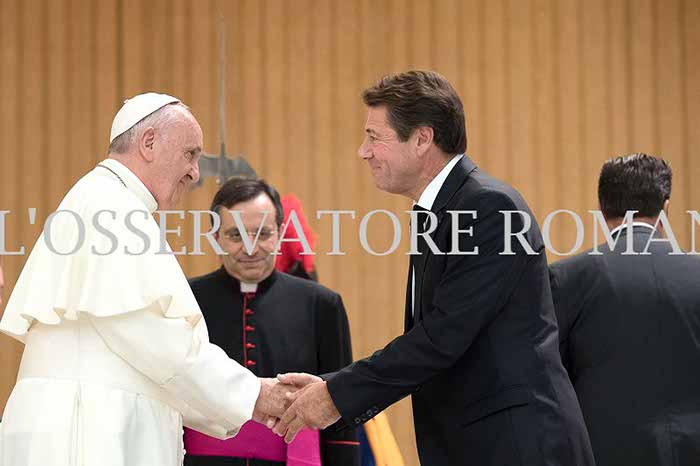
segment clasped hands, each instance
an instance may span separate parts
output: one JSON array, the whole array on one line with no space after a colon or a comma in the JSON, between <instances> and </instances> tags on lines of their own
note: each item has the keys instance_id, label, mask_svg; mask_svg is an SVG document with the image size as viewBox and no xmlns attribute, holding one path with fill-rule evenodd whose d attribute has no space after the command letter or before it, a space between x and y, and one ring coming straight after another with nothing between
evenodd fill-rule
<instances>
[{"instance_id":1,"label":"clasped hands","mask_svg":"<svg viewBox=\"0 0 700 466\"><path fill-rule=\"evenodd\" d=\"M312 429L324 429L339 420L341 416L332 401L325 382L319 377L313 375L301 373L289 373L280 375L276 379L268 378L261 378L261 390L253 414L253 420L264 424L279 436L284 436L287 443L291 443L302 428L306 426Z\"/></svg>"}]
</instances>

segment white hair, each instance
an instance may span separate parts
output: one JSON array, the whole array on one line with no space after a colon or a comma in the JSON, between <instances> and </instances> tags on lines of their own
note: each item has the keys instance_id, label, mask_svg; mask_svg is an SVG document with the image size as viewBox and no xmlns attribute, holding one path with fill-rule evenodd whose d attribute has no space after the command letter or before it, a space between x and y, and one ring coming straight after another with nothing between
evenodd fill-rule
<instances>
[{"instance_id":1,"label":"white hair","mask_svg":"<svg viewBox=\"0 0 700 466\"><path fill-rule=\"evenodd\" d=\"M177 107L189 111L190 108L180 102L177 102L166 105L145 117L129 129L114 139L109 147L108 152L114 154L124 154L130 151L138 141L146 129L150 127L165 132L167 128L183 117L182 113Z\"/></svg>"}]
</instances>

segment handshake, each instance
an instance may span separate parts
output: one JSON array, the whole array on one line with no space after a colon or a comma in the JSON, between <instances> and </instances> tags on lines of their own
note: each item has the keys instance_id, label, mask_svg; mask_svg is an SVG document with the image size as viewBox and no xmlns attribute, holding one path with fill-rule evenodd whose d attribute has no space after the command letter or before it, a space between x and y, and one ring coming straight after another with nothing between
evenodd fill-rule
<instances>
[{"instance_id":1,"label":"handshake","mask_svg":"<svg viewBox=\"0 0 700 466\"><path fill-rule=\"evenodd\" d=\"M341 417L330 396L325 382L320 377L303 373L290 373L278 375L277 379L271 378L260 378L261 390L254 408L253 419L258 422L264 424L279 436L284 436L287 443L291 443L302 428L306 426L312 429L323 429L338 421Z\"/></svg>"}]
</instances>

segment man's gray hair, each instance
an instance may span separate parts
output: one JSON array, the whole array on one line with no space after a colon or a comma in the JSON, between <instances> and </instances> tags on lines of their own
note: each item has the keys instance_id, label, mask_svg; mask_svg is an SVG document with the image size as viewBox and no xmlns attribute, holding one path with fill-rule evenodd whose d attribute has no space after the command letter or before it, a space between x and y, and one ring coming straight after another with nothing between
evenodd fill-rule
<instances>
[{"instance_id":1,"label":"man's gray hair","mask_svg":"<svg viewBox=\"0 0 700 466\"><path fill-rule=\"evenodd\" d=\"M189 107L180 102L176 102L164 106L142 119L129 129L114 139L109 147L108 152L114 154L124 154L130 151L147 128L152 127L157 130L162 130L173 124L180 118L182 118L182 113L175 107L179 107L189 112Z\"/></svg>"}]
</instances>

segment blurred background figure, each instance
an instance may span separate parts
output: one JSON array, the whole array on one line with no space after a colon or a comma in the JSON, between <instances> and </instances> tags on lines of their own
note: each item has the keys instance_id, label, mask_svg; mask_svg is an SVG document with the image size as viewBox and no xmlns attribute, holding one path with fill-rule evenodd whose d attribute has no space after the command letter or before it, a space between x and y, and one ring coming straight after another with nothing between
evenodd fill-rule
<instances>
[{"instance_id":1,"label":"blurred background figure","mask_svg":"<svg viewBox=\"0 0 700 466\"><path fill-rule=\"evenodd\" d=\"M4 281L4 276L2 267L2 263L3 261L1 255L0 257L0 306L2 306L3 301Z\"/></svg>"},{"instance_id":2,"label":"blurred background figure","mask_svg":"<svg viewBox=\"0 0 700 466\"><path fill-rule=\"evenodd\" d=\"M209 326L210 340L220 345L226 353L256 374L268 374L273 377L279 373L300 372L319 374L335 371L351 363L352 355L348 322L341 296L317 283L279 272L275 268L276 256L272 254L278 242L284 214L278 192L262 180L246 179L231 179L221 186L213 199L210 210L218 212L221 217L221 226L215 236L220 246L229 255L221 256L222 267L210 274L192 279L190 284ZM234 439L221 441L190 430L185 432L186 466L236 465L265 466L286 464L357 465L359 460L359 445L354 431L335 432L325 431L319 432L307 431L289 446L279 437L263 426L248 422ZM246 231L239 231L229 211L240 211ZM249 235L251 241L257 240L252 250L246 250L242 235ZM292 258L282 262L293 267L299 260ZM297 270L314 270L298 265Z\"/></svg>"},{"instance_id":3,"label":"blurred background figure","mask_svg":"<svg viewBox=\"0 0 700 466\"><path fill-rule=\"evenodd\" d=\"M280 245L280 253L277 257L275 267L278 270L301 278L305 278L318 281L318 276L315 264L314 255L308 254L303 254L303 248L301 242L285 242ZM304 236L308 242L311 250L315 250L316 242L316 236L309 225L303 210L301 200L295 195L290 193L281 197L281 203L284 213L283 223L287 224L291 212L294 211L298 218L303 231ZM284 239L296 239L300 237L293 223L289 223L288 227L284 233Z\"/></svg>"},{"instance_id":4,"label":"blurred background figure","mask_svg":"<svg viewBox=\"0 0 700 466\"><path fill-rule=\"evenodd\" d=\"M672 170L664 160L643 154L634 154L605 162L600 173L598 192L600 208L617 243L613 248L606 244L601 246L602 255L592 255L589 251L551 265L550 276L559 329L561 355L576 390L587 426L597 466L696 466L700 460L700 288L700 258L687 255L672 255L673 249L664 239L664 231L653 231L661 210L668 211L671 190ZM631 231L623 219L628 210L637 210ZM624 255L628 236L632 236L635 255ZM638 254L648 248L649 255Z\"/></svg>"}]
</instances>

